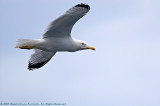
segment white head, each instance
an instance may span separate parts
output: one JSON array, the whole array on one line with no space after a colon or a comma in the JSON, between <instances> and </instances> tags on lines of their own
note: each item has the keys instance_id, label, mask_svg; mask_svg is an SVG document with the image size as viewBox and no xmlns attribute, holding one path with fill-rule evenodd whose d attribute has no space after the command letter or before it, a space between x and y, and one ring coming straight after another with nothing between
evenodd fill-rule
<instances>
[{"instance_id":1,"label":"white head","mask_svg":"<svg viewBox=\"0 0 160 106\"><path fill-rule=\"evenodd\" d=\"M76 43L76 46L77 50L81 50L88 49L95 50L95 48L91 46L90 46L83 41L77 40L74 39Z\"/></svg>"}]
</instances>

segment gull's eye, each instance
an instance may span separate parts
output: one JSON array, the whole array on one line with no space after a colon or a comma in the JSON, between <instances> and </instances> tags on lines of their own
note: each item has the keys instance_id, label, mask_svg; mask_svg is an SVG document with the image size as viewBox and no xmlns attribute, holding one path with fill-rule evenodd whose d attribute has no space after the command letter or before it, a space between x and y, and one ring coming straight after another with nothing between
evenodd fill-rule
<instances>
[{"instance_id":1,"label":"gull's eye","mask_svg":"<svg viewBox=\"0 0 160 106\"><path fill-rule=\"evenodd\" d=\"M83 45L87 45L85 43L81 43Z\"/></svg>"}]
</instances>

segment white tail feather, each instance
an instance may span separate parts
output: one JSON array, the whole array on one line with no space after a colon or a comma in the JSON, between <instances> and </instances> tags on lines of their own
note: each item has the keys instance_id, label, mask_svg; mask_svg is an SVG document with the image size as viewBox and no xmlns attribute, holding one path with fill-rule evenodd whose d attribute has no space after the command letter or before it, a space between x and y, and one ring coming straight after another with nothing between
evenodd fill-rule
<instances>
[{"instance_id":1,"label":"white tail feather","mask_svg":"<svg viewBox=\"0 0 160 106\"><path fill-rule=\"evenodd\" d=\"M18 39L16 42L15 48L28 49L32 49L36 47L40 42L40 40L39 39L35 40L25 39Z\"/></svg>"}]
</instances>

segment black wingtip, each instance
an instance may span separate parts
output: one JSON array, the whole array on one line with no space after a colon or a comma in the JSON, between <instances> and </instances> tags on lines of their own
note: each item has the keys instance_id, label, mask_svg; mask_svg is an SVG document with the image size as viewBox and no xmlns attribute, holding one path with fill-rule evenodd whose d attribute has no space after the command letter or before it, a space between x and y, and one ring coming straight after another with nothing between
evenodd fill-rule
<instances>
[{"instance_id":1,"label":"black wingtip","mask_svg":"<svg viewBox=\"0 0 160 106\"><path fill-rule=\"evenodd\" d=\"M40 68L46 64L46 60L45 62L37 63L36 64L28 63L28 69L31 71L35 69L36 69Z\"/></svg>"},{"instance_id":2,"label":"black wingtip","mask_svg":"<svg viewBox=\"0 0 160 106\"><path fill-rule=\"evenodd\" d=\"M76 7L83 7L87 9L90 9L90 6L87 4L82 3L75 6Z\"/></svg>"}]
</instances>

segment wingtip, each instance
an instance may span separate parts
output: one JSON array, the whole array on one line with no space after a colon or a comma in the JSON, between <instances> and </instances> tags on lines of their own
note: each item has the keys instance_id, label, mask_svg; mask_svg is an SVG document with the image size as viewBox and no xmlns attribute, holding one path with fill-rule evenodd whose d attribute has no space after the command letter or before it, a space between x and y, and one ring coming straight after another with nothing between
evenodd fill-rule
<instances>
[{"instance_id":1,"label":"wingtip","mask_svg":"<svg viewBox=\"0 0 160 106\"><path fill-rule=\"evenodd\" d=\"M33 66L32 63L28 63L28 69L29 71L33 71L35 69L37 69L31 66Z\"/></svg>"},{"instance_id":2,"label":"wingtip","mask_svg":"<svg viewBox=\"0 0 160 106\"><path fill-rule=\"evenodd\" d=\"M87 9L90 9L90 6L89 5L85 3L80 3L82 4L78 4L74 7L83 7Z\"/></svg>"},{"instance_id":3,"label":"wingtip","mask_svg":"<svg viewBox=\"0 0 160 106\"><path fill-rule=\"evenodd\" d=\"M48 61L44 61L44 62L34 64L29 62L28 65L28 70L30 71L34 71L32 70L38 69L45 65L47 62Z\"/></svg>"}]
</instances>

